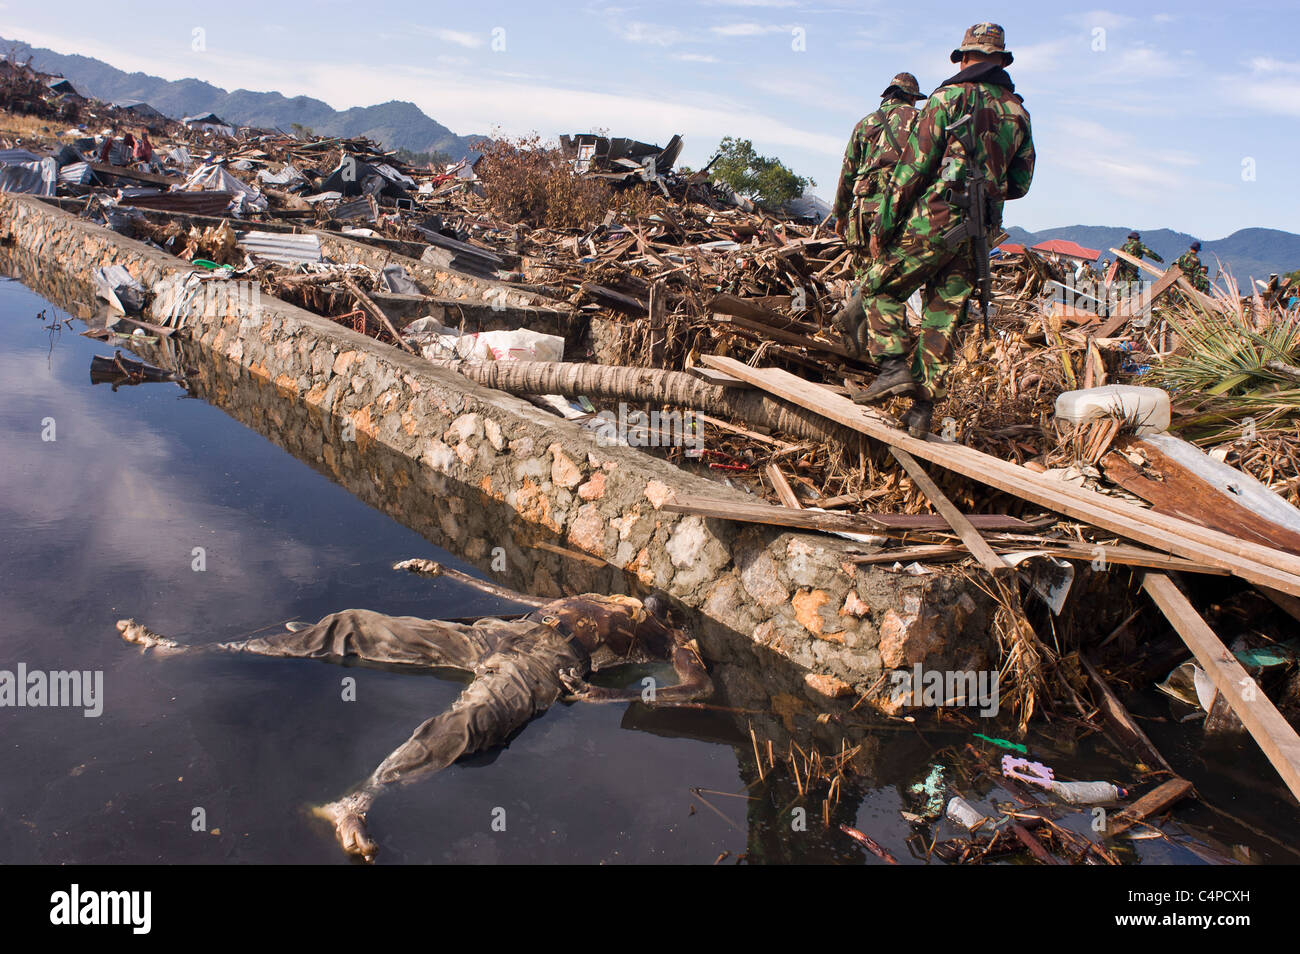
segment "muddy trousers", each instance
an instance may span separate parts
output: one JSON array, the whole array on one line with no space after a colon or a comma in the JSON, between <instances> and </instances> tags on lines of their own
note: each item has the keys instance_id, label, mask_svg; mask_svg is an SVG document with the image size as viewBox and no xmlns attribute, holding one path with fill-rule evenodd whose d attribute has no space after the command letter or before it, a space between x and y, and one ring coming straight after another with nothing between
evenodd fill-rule
<instances>
[{"instance_id":1,"label":"muddy trousers","mask_svg":"<svg viewBox=\"0 0 1300 954\"><path fill-rule=\"evenodd\" d=\"M223 644L222 649L272 656L361 661L468 670L476 677L446 711L426 721L378 766L362 788L373 795L389 784L408 781L443 769L462 756L500 745L532 718L549 708L565 690L557 673L576 668L580 677L589 674L589 662L553 629L535 622L486 619L467 625L407 617L394 617L366 610L349 610L329 615L315 625L298 632Z\"/></svg>"},{"instance_id":2,"label":"muddy trousers","mask_svg":"<svg viewBox=\"0 0 1300 954\"><path fill-rule=\"evenodd\" d=\"M873 358L910 356L912 377L932 399L946 394L947 374L952 358L952 339L963 307L972 293L976 279L973 262L965 248L955 253L907 230L862 272L862 302L867 330L867 343ZM905 301L923 286L920 338L915 344L907 324Z\"/></svg>"}]
</instances>

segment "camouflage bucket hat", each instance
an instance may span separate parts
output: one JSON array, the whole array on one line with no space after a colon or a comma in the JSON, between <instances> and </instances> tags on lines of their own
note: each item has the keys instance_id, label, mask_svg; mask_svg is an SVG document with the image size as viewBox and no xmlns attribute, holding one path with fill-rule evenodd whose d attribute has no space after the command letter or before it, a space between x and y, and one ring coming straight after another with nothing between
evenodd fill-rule
<instances>
[{"instance_id":1,"label":"camouflage bucket hat","mask_svg":"<svg viewBox=\"0 0 1300 954\"><path fill-rule=\"evenodd\" d=\"M986 22L972 26L966 30L961 45L951 53L951 61L955 63L960 61L962 52L976 52L992 54L1004 54L1007 66L1013 61L1013 56L1005 47L1005 31L1001 26L993 23Z\"/></svg>"},{"instance_id":2,"label":"camouflage bucket hat","mask_svg":"<svg viewBox=\"0 0 1300 954\"><path fill-rule=\"evenodd\" d=\"M891 92L896 91L914 100L926 98L920 91L918 82L913 74L906 72L901 72L895 75L881 96L888 96Z\"/></svg>"}]
</instances>

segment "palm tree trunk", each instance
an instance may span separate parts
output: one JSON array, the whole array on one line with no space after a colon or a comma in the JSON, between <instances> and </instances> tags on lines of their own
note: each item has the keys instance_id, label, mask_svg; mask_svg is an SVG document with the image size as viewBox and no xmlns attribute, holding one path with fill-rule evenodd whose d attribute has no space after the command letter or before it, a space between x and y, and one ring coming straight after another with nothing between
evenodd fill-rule
<instances>
[{"instance_id":1,"label":"palm tree trunk","mask_svg":"<svg viewBox=\"0 0 1300 954\"><path fill-rule=\"evenodd\" d=\"M853 449L860 448L863 436L813 412L776 400L757 390L726 388L700 379L688 373L656 369L559 362L504 361L466 362L445 358L430 363L449 368L482 385L516 395L546 394L675 406L742 421L752 426L766 427L799 440L832 441Z\"/></svg>"}]
</instances>

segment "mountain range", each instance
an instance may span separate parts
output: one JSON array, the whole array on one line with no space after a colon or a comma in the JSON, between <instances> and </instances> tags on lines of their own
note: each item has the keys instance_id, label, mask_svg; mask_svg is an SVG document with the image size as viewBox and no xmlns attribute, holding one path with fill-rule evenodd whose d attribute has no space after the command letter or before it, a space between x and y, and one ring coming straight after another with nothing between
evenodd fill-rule
<instances>
[{"instance_id":1,"label":"mountain range","mask_svg":"<svg viewBox=\"0 0 1300 954\"><path fill-rule=\"evenodd\" d=\"M81 94L105 101L142 100L174 119L211 112L235 124L291 131L292 124L300 124L320 136L369 137L392 149L405 149L415 153L443 152L455 161L468 155L472 143L483 136L459 136L421 111L413 102L397 101L339 111L320 100L305 96L289 98L277 92L229 91L194 78L171 81L139 72L128 73L88 56L62 54L19 41L0 38L0 54L14 53L21 61L31 56L31 64L37 71L65 76Z\"/></svg>"},{"instance_id":2,"label":"mountain range","mask_svg":"<svg viewBox=\"0 0 1300 954\"><path fill-rule=\"evenodd\" d=\"M1220 262L1234 277L1244 293L1250 279L1267 279L1270 273L1285 274L1300 267L1300 235L1280 230L1263 228L1244 228L1224 238L1213 240L1203 239L1199 257L1208 270L1211 280L1216 280ZM1075 225L1032 232L1013 226L1006 229L1012 242L1032 245L1051 239L1066 239L1088 248L1099 250L1105 259L1114 260L1109 248L1121 248L1131 227ZM1173 262L1186 251L1196 236L1167 229L1139 230L1144 244L1163 257L1166 265Z\"/></svg>"}]
</instances>

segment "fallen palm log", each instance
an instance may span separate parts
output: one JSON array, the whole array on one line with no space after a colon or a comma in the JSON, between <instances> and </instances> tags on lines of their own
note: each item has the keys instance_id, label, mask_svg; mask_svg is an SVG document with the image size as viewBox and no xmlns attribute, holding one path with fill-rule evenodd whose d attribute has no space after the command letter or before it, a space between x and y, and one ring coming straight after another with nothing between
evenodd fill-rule
<instances>
[{"instance_id":1,"label":"fallen palm log","mask_svg":"<svg viewBox=\"0 0 1300 954\"><path fill-rule=\"evenodd\" d=\"M582 397L678 407L742 420L753 426L766 427L802 440L833 441L855 450L864 445L860 435L817 414L770 397L759 391L743 391L706 382L688 373L653 369L561 362L506 361L466 362L453 359L434 359L433 364L449 368L482 385L516 395L554 394L569 397Z\"/></svg>"}]
</instances>

